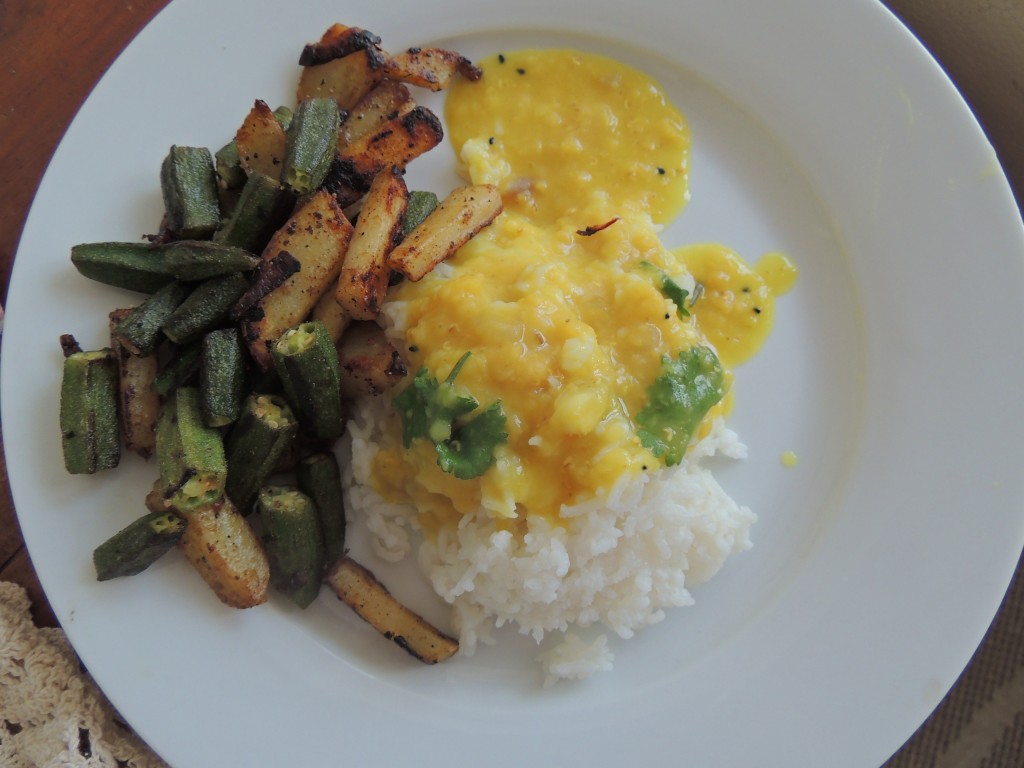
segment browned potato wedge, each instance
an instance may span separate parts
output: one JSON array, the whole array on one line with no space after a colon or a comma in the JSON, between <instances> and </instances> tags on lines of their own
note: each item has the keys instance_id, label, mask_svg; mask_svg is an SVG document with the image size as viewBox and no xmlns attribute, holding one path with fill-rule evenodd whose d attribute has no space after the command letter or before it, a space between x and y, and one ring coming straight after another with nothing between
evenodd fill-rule
<instances>
[{"instance_id":1,"label":"browned potato wedge","mask_svg":"<svg viewBox=\"0 0 1024 768\"><path fill-rule=\"evenodd\" d=\"M332 340L336 345L353 319L336 300L334 291L328 290L315 305L310 315L311 320L323 322Z\"/></svg>"},{"instance_id":2,"label":"browned potato wedge","mask_svg":"<svg viewBox=\"0 0 1024 768\"><path fill-rule=\"evenodd\" d=\"M261 301L272 291L276 289L301 269L301 264L288 250L281 250L269 258L261 260L249 287L230 310L229 317L233 322L245 319L256 312Z\"/></svg>"},{"instance_id":3,"label":"browned potato wedge","mask_svg":"<svg viewBox=\"0 0 1024 768\"><path fill-rule=\"evenodd\" d=\"M495 219L502 210L503 205L499 190L494 185L476 185L454 189L443 202L388 255L388 265L413 281L419 280Z\"/></svg>"},{"instance_id":4,"label":"browned potato wedge","mask_svg":"<svg viewBox=\"0 0 1024 768\"><path fill-rule=\"evenodd\" d=\"M311 98L333 98L340 107L347 111L356 105L370 90L384 79L391 64L391 56L377 48L371 47L350 54L346 56L302 68L296 95L298 102Z\"/></svg>"},{"instance_id":5,"label":"browned potato wedge","mask_svg":"<svg viewBox=\"0 0 1024 768\"><path fill-rule=\"evenodd\" d=\"M391 271L386 262L387 256L401 236L404 215L408 200L408 191L400 170L392 168L378 174L374 179L367 194L342 266L336 287L335 298L348 315L357 320L371 320L376 318L386 297Z\"/></svg>"},{"instance_id":6,"label":"browned potato wedge","mask_svg":"<svg viewBox=\"0 0 1024 768\"><path fill-rule=\"evenodd\" d=\"M339 149L338 156L342 162L350 162L355 172L371 178L386 168L393 167L403 168L412 160L436 146L443 138L443 130L440 121L434 113L425 107L417 106L407 113L388 120L379 126L377 130Z\"/></svg>"},{"instance_id":7,"label":"browned potato wedge","mask_svg":"<svg viewBox=\"0 0 1024 768\"><path fill-rule=\"evenodd\" d=\"M341 58L360 50L378 46L381 41L380 37L369 31L356 27L349 27L342 24L334 24L324 32L318 42L306 45L303 50L299 60L300 66L310 66L322 64L335 59Z\"/></svg>"},{"instance_id":8,"label":"browned potato wedge","mask_svg":"<svg viewBox=\"0 0 1024 768\"><path fill-rule=\"evenodd\" d=\"M443 137L443 129L440 121L435 114L425 107L417 106L406 114L385 121L374 131L345 146L340 148L324 183L324 187L331 191L343 207L351 204L367 192L374 177L383 170L393 167L403 168L414 159L440 143Z\"/></svg>"},{"instance_id":9,"label":"browned potato wedge","mask_svg":"<svg viewBox=\"0 0 1024 768\"><path fill-rule=\"evenodd\" d=\"M261 100L257 100L237 132L235 138L239 154L240 163L247 174L261 173L274 179L280 178L282 164L286 153L286 136L284 130L267 104Z\"/></svg>"},{"instance_id":10,"label":"browned potato wedge","mask_svg":"<svg viewBox=\"0 0 1024 768\"><path fill-rule=\"evenodd\" d=\"M453 76L458 72L470 80L478 80L482 75L482 71L472 64L470 60L453 51L439 48L422 48L416 47L392 56L393 63L388 70L387 77L428 89L435 92L447 88Z\"/></svg>"},{"instance_id":11,"label":"browned potato wedge","mask_svg":"<svg viewBox=\"0 0 1024 768\"><path fill-rule=\"evenodd\" d=\"M375 395L390 390L407 375L407 368L400 354L387 337L383 329L374 322L364 321L354 321L346 329L337 345L338 357L341 370L341 388L343 397L352 399L365 395Z\"/></svg>"},{"instance_id":12,"label":"browned potato wedge","mask_svg":"<svg viewBox=\"0 0 1024 768\"><path fill-rule=\"evenodd\" d=\"M372 572L348 557L342 557L328 572L326 582L335 592L341 600L378 631L414 657L427 664L434 664L452 657L459 649L458 641L437 629L423 618L396 600L385 586L376 579Z\"/></svg>"},{"instance_id":13,"label":"browned potato wedge","mask_svg":"<svg viewBox=\"0 0 1024 768\"><path fill-rule=\"evenodd\" d=\"M384 80L367 93L349 112L341 127L339 139L340 147L350 144L375 131L384 123L406 114L416 106L409 89L403 84L392 80Z\"/></svg>"},{"instance_id":14,"label":"browned potato wedge","mask_svg":"<svg viewBox=\"0 0 1024 768\"><path fill-rule=\"evenodd\" d=\"M262 255L264 261L273 260L282 252L288 252L300 265L299 270L262 298L241 324L243 337L255 362L266 371L272 364L269 348L285 331L304 320L319 300L336 282L353 230L352 226L331 194L322 189L309 197L297 210L293 216L271 239Z\"/></svg>"},{"instance_id":15,"label":"browned potato wedge","mask_svg":"<svg viewBox=\"0 0 1024 768\"><path fill-rule=\"evenodd\" d=\"M247 521L226 498L219 502L200 507L186 515L186 529L177 546L222 602L235 608L246 608L261 604L268 599L269 565L263 547Z\"/></svg>"},{"instance_id":16,"label":"browned potato wedge","mask_svg":"<svg viewBox=\"0 0 1024 768\"><path fill-rule=\"evenodd\" d=\"M160 408L160 398L151 386L158 373L159 366L156 354L143 356L132 352L120 342L119 337L111 333L111 346L117 356L119 373L119 412L122 436L126 448L148 460L155 451L155 430ZM111 332L132 309L125 308L112 311L109 315Z\"/></svg>"}]
</instances>

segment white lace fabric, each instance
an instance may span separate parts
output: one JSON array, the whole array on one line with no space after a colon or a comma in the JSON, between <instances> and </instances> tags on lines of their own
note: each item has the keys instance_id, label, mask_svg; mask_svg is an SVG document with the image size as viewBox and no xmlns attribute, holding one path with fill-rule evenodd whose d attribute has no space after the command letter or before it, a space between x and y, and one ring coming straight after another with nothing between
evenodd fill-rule
<instances>
[{"instance_id":1,"label":"white lace fabric","mask_svg":"<svg viewBox=\"0 0 1024 768\"><path fill-rule=\"evenodd\" d=\"M116 712L81 665L61 629L36 627L30 617L28 595L20 585L0 581L0 767L9 768L166 768L166 764L148 748Z\"/></svg>"}]
</instances>

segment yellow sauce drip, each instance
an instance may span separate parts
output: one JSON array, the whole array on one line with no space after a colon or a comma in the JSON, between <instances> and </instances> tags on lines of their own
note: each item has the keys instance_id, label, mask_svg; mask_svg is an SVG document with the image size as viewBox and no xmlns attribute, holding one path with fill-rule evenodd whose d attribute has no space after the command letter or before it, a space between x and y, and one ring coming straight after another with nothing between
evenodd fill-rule
<instances>
[{"instance_id":1,"label":"yellow sauce drip","mask_svg":"<svg viewBox=\"0 0 1024 768\"><path fill-rule=\"evenodd\" d=\"M794 451L788 450L781 455L780 460L784 467L789 468L795 468L798 463L798 456Z\"/></svg>"},{"instance_id":2,"label":"yellow sauce drip","mask_svg":"<svg viewBox=\"0 0 1024 768\"><path fill-rule=\"evenodd\" d=\"M701 285L701 291L691 310L696 316L699 327L715 347L723 364L733 367L746 361L758 351L769 334L774 322L775 298L792 288L797 276L797 268L781 253L768 253L752 267L730 249L720 244L700 244L682 247L676 250L697 283Z\"/></svg>"},{"instance_id":3,"label":"yellow sauce drip","mask_svg":"<svg viewBox=\"0 0 1024 768\"><path fill-rule=\"evenodd\" d=\"M421 439L402 449L398 417L391 419L389 439L374 461L374 484L387 499L415 504L425 530L435 530L483 507L515 530L530 513L556 519L562 506L606 494L621 477L656 469L662 464L640 444L634 417L648 402L647 390L661 371L661 359L707 341L701 329L704 313L682 314L662 290L652 264L693 294L688 251L673 252L660 243L658 223L668 221L685 206L690 135L684 119L649 77L612 60L573 50L515 52L482 60L483 77L478 82L458 81L447 98L446 119L463 174L473 183L495 183L501 190L506 210L444 265L417 283L406 282L394 288L388 302L405 327L410 371L423 367L442 380L467 350L472 352L456 383L484 405L500 399L507 417L508 442L497 450L497 462L478 480L459 480L439 469L431 442ZM777 264L756 277L762 285L779 285ZM588 236L578 232L616 219L613 224ZM713 292L696 307L721 305ZM729 407L728 397L711 412L721 416Z\"/></svg>"}]
</instances>

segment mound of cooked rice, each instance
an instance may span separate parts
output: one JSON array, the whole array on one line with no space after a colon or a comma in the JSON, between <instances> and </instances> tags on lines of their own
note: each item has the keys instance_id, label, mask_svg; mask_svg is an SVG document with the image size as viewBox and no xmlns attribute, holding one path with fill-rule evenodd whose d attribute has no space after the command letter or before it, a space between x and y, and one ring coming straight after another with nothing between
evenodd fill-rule
<instances>
[{"instance_id":1,"label":"mound of cooked rice","mask_svg":"<svg viewBox=\"0 0 1024 768\"><path fill-rule=\"evenodd\" d=\"M560 678L579 678L611 667L612 654L603 635L589 644L567 630L602 625L627 639L635 630L662 620L666 608L693 604L689 588L713 577L729 554L750 548L749 529L756 515L729 498L700 459L716 453L743 459L746 450L734 433L719 422L680 465L621 480L608 496L561 509L562 526L540 517L527 520L527 533L520 538L498 526L484 511L463 518L456 530L442 530L435 539L420 536L414 507L386 502L373 488L370 471L375 453L386 445L388 431L381 428L388 408L384 397L360 401L351 418L344 443L346 501L352 524L368 526L378 556L393 562L411 553L417 541L419 564L438 594L452 606L462 654L472 654L478 642L493 643L495 629L509 623L540 642L547 632L565 632L563 641L540 655L550 682Z\"/></svg>"}]
</instances>

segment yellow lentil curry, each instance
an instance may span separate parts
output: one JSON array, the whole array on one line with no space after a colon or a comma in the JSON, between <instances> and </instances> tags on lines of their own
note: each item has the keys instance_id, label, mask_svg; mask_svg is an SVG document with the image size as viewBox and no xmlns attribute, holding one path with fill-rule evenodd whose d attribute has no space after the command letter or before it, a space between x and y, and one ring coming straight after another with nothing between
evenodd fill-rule
<instances>
[{"instance_id":1,"label":"yellow lentil curry","mask_svg":"<svg viewBox=\"0 0 1024 768\"><path fill-rule=\"evenodd\" d=\"M722 245L700 245L670 250L659 239L660 228L681 212L687 202L690 135L685 119L650 77L614 60L573 50L529 50L494 55L480 62L484 75L478 82L459 81L448 95L445 118L463 175L472 182L498 185L505 211L434 274L394 288L392 297L403 304L410 369L425 368L442 380L469 351L456 383L481 403L500 402L506 417L507 440L495 450L496 460L480 477L466 481L440 469L431 441L415 441L407 448L382 449L375 460L374 481L386 499L414 503L427 530L485 508L491 515L511 521L536 513L556 520L561 506L605 494L624 476L658 469L663 463L638 435L638 419L666 362L700 345L715 347L723 365L723 392L732 378L727 369L755 353L771 326L774 296L790 287L797 272L780 253L765 257L753 268ZM702 418L698 435L728 408L728 397L722 397Z\"/></svg>"}]
</instances>

